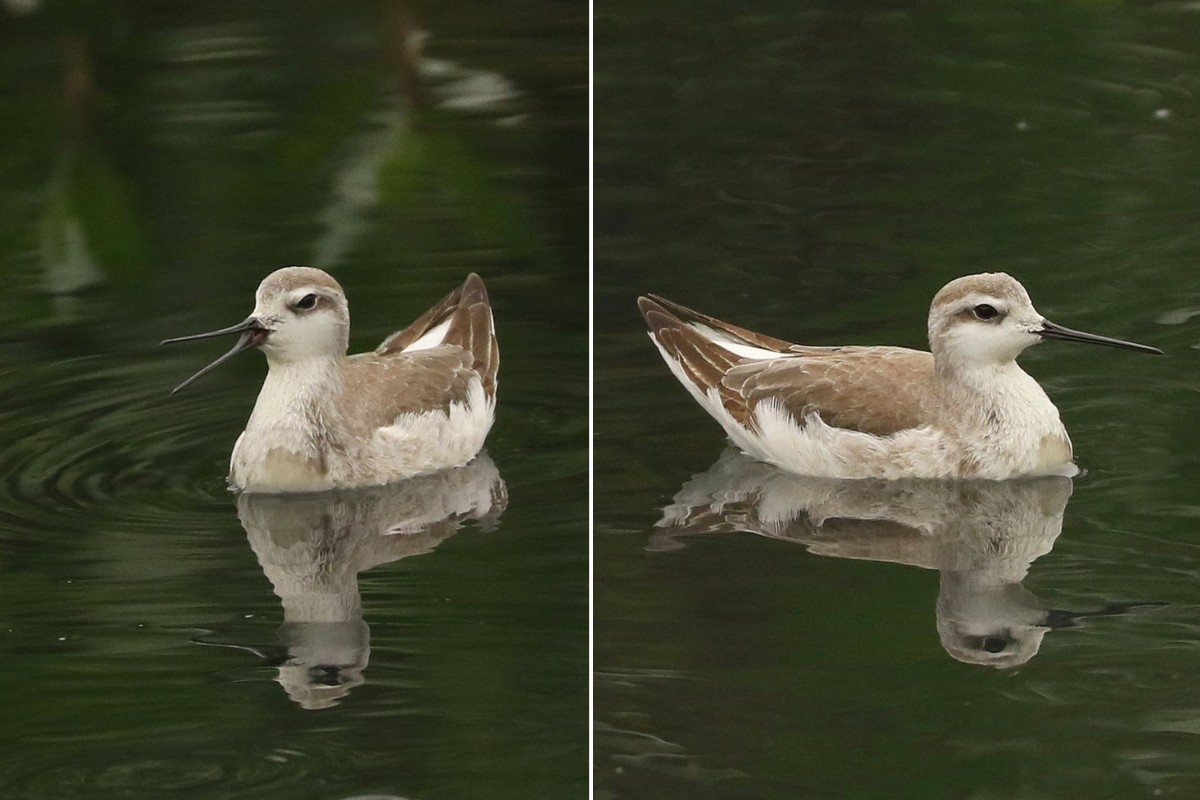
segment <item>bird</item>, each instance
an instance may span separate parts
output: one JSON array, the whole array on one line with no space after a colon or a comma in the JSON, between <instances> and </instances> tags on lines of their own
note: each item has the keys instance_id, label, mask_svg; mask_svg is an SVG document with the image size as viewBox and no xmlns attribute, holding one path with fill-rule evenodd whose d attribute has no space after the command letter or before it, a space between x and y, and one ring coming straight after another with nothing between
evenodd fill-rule
<instances>
[{"instance_id":1,"label":"bird","mask_svg":"<svg viewBox=\"0 0 1200 800\"><path fill-rule=\"evenodd\" d=\"M1039 384L1015 363L1021 351L1046 339L1080 342L1162 355L1158 348L1069 329L1051 322L1036 311L1023 284L1005 273L982 273L953 279L934 296L928 315L929 352L890 346L813 346L794 344L719 320L651 294L637 299L651 339L674 375L705 410L719 422L735 446L752 457L801 475L835 478L1004 480L1029 476L1076 476L1072 445L1058 411Z\"/></svg>"},{"instance_id":2,"label":"bird","mask_svg":"<svg viewBox=\"0 0 1200 800\"><path fill-rule=\"evenodd\" d=\"M466 464L481 450L494 421L499 353L491 307L483 280L475 273L405 328L386 338L374 351L347 356L350 322L346 293L331 275L314 267L290 266L273 271L258 285L253 313L241 323L215 331L163 340L164 345L236 334L239 338L231 350L174 388L172 395L243 351L257 348L264 353L269 368L250 418L232 450L228 484L235 492L314 492L385 484Z\"/></svg>"}]
</instances>

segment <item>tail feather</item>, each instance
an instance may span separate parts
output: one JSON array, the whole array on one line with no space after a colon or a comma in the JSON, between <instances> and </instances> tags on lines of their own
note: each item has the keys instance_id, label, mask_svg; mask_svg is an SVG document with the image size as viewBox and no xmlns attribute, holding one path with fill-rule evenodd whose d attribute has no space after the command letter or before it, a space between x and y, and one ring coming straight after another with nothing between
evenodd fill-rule
<instances>
[{"instance_id":1,"label":"tail feather","mask_svg":"<svg viewBox=\"0 0 1200 800\"><path fill-rule=\"evenodd\" d=\"M444 342L457 345L473 354L473 369L482 377L485 394L489 397L494 395L499 362L498 346L494 332L491 309L484 302L468 306L464 305L450 320L450 325L446 333Z\"/></svg>"},{"instance_id":2,"label":"tail feather","mask_svg":"<svg viewBox=\"0 0 1200 800\"><path fill-rule=\"evenodd\" d=\"M375 351L377 355L389 355L412 349L423 349L443 344L456 345L472 354L474 370L480 374L486 396L492 397L496 390L499 356L492 312L486 288L481 278L472 272L463 283L422 314L407 327L384 340Z\"/></svg>"},{"instance_id":3,"label":"tail feather","mask_svg":"<svg viewBox=\"0 0 1200 800\"><path fill-rule=\"evenodd\" d=\"M704 404L714 389L720 399L721 405L739 422L744 422L749 414L744 397L725 384L724 378L730 369L752 360L724 346L707 333L715 327L708 322L720 322L699 314L704 329L672 312L681 310L691 317L696 313L656 297L640 297L638 302L651 336L661 349L669 364L677 368L677 375L690 384L698 399Z\"/></svg>"},{"instance_id":4,"label":"tail feather","mask_svg":"<svg viewBox=\"0 0 1200 800\"><path fill-rule=\"evenodd\" d=\"M639 298L639 304L645 316L647 305L657 305L660 311L674 317L679 322L710 329L722 338L730 339L729 344L742 344L752 348L770 351L781 354L790 352L796 346L790 342L765 335L707 315L656 295L651 294L643 298Z\"/></svg>"}]
</instances>

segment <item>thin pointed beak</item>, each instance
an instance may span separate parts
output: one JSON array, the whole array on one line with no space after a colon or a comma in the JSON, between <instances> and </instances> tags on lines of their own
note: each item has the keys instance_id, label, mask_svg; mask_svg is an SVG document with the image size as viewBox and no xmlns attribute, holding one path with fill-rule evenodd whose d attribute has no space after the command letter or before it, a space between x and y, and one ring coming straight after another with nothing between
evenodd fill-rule
<instances>
[{"instance_id":1,"label":"thin pointed beak","mask_svg":"<svg viewBox=\"0 0 1200 800\"><path fill-rule=\"evenodd\" d=\"M1045 338L1086 343L1147 353L1162 355L1163 351L1155 347L1078 331L1060 326L1044 319L1040 327L1033 332Z\"/></svg>"},{"instance_id":2,"label":"thin pointed beak","mask_svg":"<svg viewBox=\"0 0 1200 800\"><path fill-rule=\"evenodd\" d=\"M232 349L181 383L171 391L171 395L175 394L243 351L261 345L266 339L270 332L253 316L236 325L214 331L164 340L159 344L167 344L211 338L234 333L242 334Z\"/></svg>"},{"instance_id":3,"label":"thin pointed beak","mask_svg":"<svg viewBox=\"0 0 1200 800\"><path fill-rule=\"evenodd\" d=\"M159 345L213 338L234 333L240 333L255 329L263 329L263 326L259 323L257 319L252 316L242 322L225 328L209 332L173 338L162 340Z\"/></svg>"}]
</instances>

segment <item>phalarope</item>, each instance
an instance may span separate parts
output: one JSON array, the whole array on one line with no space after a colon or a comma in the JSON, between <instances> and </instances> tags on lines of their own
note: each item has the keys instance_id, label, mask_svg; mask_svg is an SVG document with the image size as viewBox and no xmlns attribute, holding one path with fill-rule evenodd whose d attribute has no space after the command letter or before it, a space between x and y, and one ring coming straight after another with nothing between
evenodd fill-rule
<instances>
[{"instance_id":1,"label":"phalarope","mask_svg":"<svg viewBox=\"0 0 1200 800\"><path fill-rule=\"evenodd\" d=\"M1034 309L1024 286L1003 272L965 276L950 282L934 297L927 320L931 352L894 347L817 347L794 344L732 325L654 296L638 298L651 337L672 372L700 405L721 424L735 445L750 456L800 474L839 478L974 478L1002 480L1021 476L1077 474L1070 440L1055 407L1038 384L1014 362L1022 350L1045 339L1060 339L1161 354L1157 348L1068 329L1048 321Z\"/></svg>"},{"instance_id":2,"label":"phalarope","mask_svg":"<svg viewBox=\"0 0 1200 800\"><path fill-rule=\"evenodd\" d=\"M212 332L165 340L163 344L240 333L233 349L176 387L173 394L244 350L257 347L265 353L269 369L249 420L232 453L229 482L234 490L257 492L315 491L382 484L466 463L479 452L493 423L499 356L491 309L483 281L475 274L404 329L388 337L373 352L347 356L349 329L348 303L340 285L324 271L308 267L287 267L271 273L258 287L254 312L240 324Z\"/></svg>"}]
</instances>

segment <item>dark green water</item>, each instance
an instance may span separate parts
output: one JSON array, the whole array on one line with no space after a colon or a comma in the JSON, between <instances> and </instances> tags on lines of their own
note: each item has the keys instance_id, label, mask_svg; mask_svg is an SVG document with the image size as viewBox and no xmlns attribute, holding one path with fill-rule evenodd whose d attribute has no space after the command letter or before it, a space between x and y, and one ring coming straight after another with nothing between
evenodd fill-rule
<instances>
[{"instance_id":1,"label":"dark green water","mask_svg":"<svg viewBox=\"0 0 1200 800\"><path fill-rule=\"evenodd\" d=\"M0 317L0 643L1 797L8 798L477 798L583 797L587 790L587 15L579 3L337 3L47 3L25 15L0 9L0 266L6 289ZM258 354L245 355L174 398L167 391L222 350L220 344L158 349L163 337L228 325L246 317L259 279L282 264L326 267L346 288L353 314L352 351L372 347L476 270L489 284L501 345L500 406L485 458L451 480L320 501L239 504L223 485L229 452L249 413L266 365ZM422 55L403 46L427 30ZM403 532L383 538L379 528L399 521Z\"/></svg>"},{"instance_id":2,"label":"dark green water","mask_svg":"<svg viewBox=\"0 0 1200 800\"><path fill-rule=\"evenodd\" d=\"M1199 308L1200 13L1183 3L845 3L760 0L744 4L604 1L596 7L595 781L600 798L921 798L1195 797L1200 788L1200 666L1197 419L1200 327L1186 312ZM763 500L816 491L759 476L740 506L691 505L692 536L666 536L654 527L674 496L722 455L722 432L676 383L644 335L633 299L648 290L774 336L813 344L884 343L923 347L928 300L951 277L998 268L1023 280L1041 312L1062 324L1159 345L1165 359L1057 343L1028 351L1022 361L1059 405L1086 474L1070 484L920 501L949 503L959 521L919 536L857 524L763 526ZM965 662L939 625L990 617L1024 654L1001 669ZM988 651L982 637L965 642L977 658ZM720 533L721 523L766 534Z\"/></svg>"}]
</instances>

